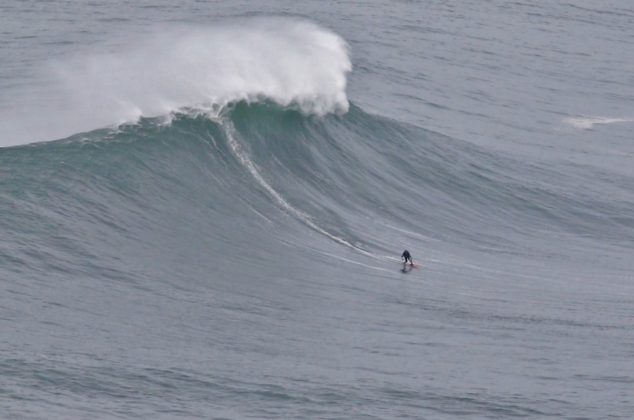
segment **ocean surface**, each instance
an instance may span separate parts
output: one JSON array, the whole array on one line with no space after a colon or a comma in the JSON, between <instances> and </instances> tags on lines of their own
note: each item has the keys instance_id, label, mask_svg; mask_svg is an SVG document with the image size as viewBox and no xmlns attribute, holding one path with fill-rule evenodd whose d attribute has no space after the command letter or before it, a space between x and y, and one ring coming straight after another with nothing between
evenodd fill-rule
<instances>
[{"instance_id":1,"label":"ocean surface","mask_svg":"<svg viewBox=\"0 0 634 420\"><path fill-rule=\"evenodd\" d=\"M0 0L0 419L507 419L511 418L632 419L634 415L634 5L631 0L505 1L497 0L325 2L311 1L88 1ZM417 266L403 272L399 256L407 248Z\"/></svg>"}]
</instances>

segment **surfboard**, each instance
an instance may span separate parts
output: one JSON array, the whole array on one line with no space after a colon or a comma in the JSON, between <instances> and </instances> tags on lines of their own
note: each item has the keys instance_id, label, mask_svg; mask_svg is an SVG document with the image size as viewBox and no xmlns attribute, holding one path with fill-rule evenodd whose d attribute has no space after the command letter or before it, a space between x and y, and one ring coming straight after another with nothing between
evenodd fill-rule
<instances>
[{"instance_id":1,"label":"surfboard","mask_svg":"<svg viewBox=\"0 0 634 420\"><path fill-rule=\"evenodd\" d=\"M406 264L408 265L403 265L403 267L400 271L403 273L408 273L413 270L411 269L416 269L420 268L416 265L414 264Z\"/></svg>"}]
</instances>

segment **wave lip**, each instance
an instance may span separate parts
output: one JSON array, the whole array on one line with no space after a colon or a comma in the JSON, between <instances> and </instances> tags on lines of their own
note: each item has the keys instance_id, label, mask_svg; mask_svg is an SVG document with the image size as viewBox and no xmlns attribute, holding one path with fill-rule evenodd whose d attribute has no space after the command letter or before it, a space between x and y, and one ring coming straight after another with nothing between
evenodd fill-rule
<instances>
[{"instance_id":1,"label":"wave lip","mask_svg":"<svg viewBox=\"0 0 634 420\"><path fill-rule=\"evenodd\" d=\"M207 27L172 27L138 38L126 47L118 47L114 52L82 54L64 60L48 63L37 84L43 89L14 93L28 109L14 110L0 117L0 147L59 138L98 128L137 121L141 117L155 117L169 114L186 108L215 112L232 102L268 100L283 106L296 106L304 113L321 115L346 112L349 106L346 93L347 75L352 69L346 42L336 34L308 21L284 18L256 18Z\"/></svg>"}]
</instances>

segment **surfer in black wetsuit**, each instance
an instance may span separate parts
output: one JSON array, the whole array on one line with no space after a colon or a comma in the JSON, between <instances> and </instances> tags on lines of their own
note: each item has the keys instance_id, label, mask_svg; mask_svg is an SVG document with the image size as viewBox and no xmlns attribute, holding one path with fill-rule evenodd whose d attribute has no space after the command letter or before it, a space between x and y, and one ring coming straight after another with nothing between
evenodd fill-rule
<instances>
[{"instance_id":1,"label":"surfer in black wetsuit","mask_svg":"<svg viewBox=\"0 0 634 420\"><path fill-rule=\"evenodd\" d=\"M403 259L405 265L409 260L410 265L414 266L413 265L413 261L411 255L408 250L404 250L402 254L402 259Z\"/></svg>"}]
</instances>

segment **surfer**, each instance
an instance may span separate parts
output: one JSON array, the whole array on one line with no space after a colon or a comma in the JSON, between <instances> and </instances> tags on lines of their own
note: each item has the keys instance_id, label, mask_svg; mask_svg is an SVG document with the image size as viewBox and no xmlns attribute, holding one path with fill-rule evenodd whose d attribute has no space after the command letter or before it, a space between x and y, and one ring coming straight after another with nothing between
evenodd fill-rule
<instances>
[{"instance_id":1,"label":"surfer","mask_svg":"<svg viewBox=\"0 0 634 420\"><path fill-rule=\"evenodd\" d=\"M412 257L408 250L404 250L402 254L402 258L404 262L404 266L409 260L409 262L411 266L415 265L413 263Z\"/></svg>"}]
</instances>

